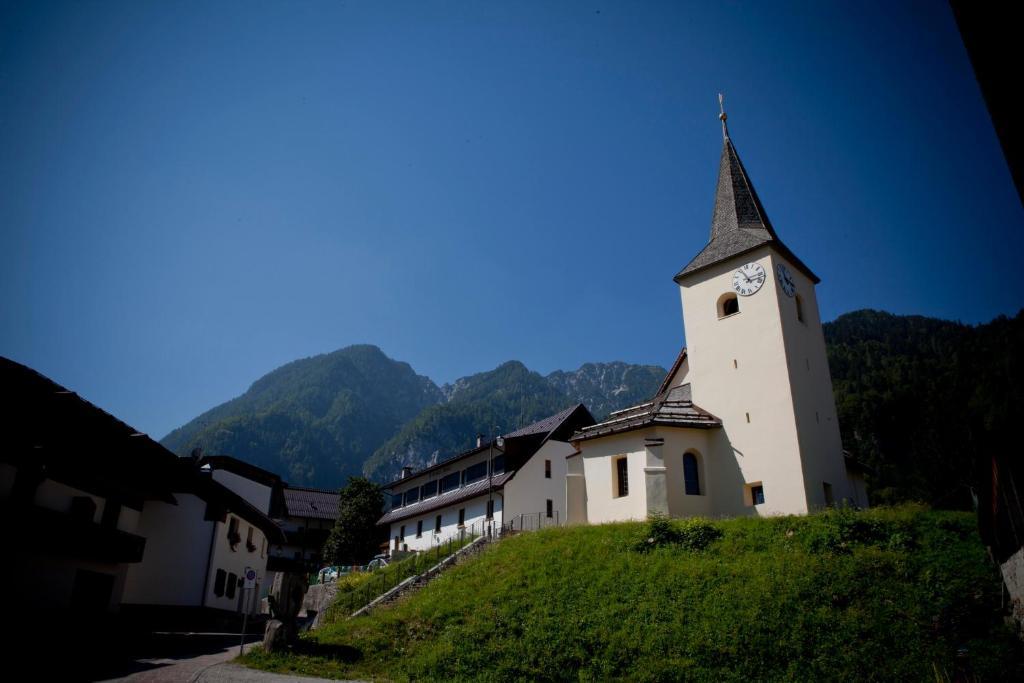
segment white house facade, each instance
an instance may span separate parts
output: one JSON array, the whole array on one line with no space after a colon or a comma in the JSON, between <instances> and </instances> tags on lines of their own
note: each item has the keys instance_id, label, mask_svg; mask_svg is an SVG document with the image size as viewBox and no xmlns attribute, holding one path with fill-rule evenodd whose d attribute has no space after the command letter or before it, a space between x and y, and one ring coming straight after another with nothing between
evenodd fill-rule
<instances>
[{"instance_id":1,"label":"white house facade","mask_svg":"<svg viewBox=\"0 0 1024 683\"><path fill-rule=\"evenodd\" d=\"M517 530L562 524L566 521L565 485L567 470L566 456L576 450L567 440L573 432L595 422L586 408L580 404L489 442L478 439L477 447L416 473L405 470L402 477L385 487L389 508L379 522L389 527L389 546L392 551L424 551L468 533L487 533L501 527Z\"/></svg>"},{"instance_id":2,"label":"white house facade","mask_svg":"<svg viewBox=\"0 0 1024 683\"><path fill-rule=\"evenodd\" d=\"M709 244L674 277L680 288L687 344L652 401L613 413L604 421L577 432L571 439L581 453L569 458L566 487L570 521L598 523L664 514L672 517L801 514L843 501L866 506L861 472L843 452L815 289L819 278L782 243L773 228L728 135L722 113L724 141Z\"/></svg>"}]
</instances>

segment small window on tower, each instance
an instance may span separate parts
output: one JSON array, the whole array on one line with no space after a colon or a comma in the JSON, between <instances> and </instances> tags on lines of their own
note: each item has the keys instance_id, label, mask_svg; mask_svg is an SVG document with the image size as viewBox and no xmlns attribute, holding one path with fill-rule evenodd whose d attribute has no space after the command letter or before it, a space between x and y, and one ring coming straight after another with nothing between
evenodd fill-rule
<instances>
[{"instance_id":1,"label":"small window on tower","mask_svg":"<svg viewBox=\"0 0 1024 683\"><path fill-rule=\"evenodd\" d=\"M730 292L725 294L724 294L719 298L717 306L718 317L723 318L735 314L739 312L739 307L737 295L734 293Z\"/></svg>"},{"instance_id":2,"label":"small window on tower","mask_svg":"<svg viewBox=\"0 0 1024 683\"><path fill-rule=\"evenodd\" d=\"M804 322L804 318L802 302L800 295L796 295L794 298L795 302L797 318L799 322Z\"/></svg>"}]
</instances>

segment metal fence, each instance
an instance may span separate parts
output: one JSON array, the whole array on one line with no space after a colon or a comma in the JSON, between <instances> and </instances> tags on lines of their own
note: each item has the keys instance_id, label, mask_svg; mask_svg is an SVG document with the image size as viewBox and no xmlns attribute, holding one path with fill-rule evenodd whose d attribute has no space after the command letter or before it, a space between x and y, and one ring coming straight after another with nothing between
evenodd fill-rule
<instances>
[{"instance_id":1,"label":"metal fence","mask_svg":"<svg viewBox=\"0 0 1024 683\"><path fill-rule=\"evenodd\" d=\"M481 536L496 539L509 535L562 525L557 509L550 518L545 512L521 514L503 521L500 525L493 520L481 520L462 527L443 536L435 534L430 550L415 551L412 555L370 572L368 578L346 592L341 586L334 604L350 614L392 589L411 577L420 575ZM344 581L345 577L339 577L339 581Z\"/></svg>"}]
</instances>

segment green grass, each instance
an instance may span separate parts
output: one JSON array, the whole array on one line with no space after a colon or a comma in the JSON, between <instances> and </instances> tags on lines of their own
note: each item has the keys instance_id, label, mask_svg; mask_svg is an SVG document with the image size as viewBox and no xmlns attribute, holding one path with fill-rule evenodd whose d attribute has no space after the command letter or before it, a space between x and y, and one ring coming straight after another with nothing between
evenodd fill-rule
<instances>
[{"instance_id":1,"label":"green grass","mask_svg":"<svg viewBox=\"0 0 1024 683\"><path fill-rule=\"evenodd\" d=\"M375 571L350 573L339 577L337 581L337 595L327 615L327 621L333 621L344 618L408 578L428 570L450 554L457 551L477 537L468 533L465 538L452 540L434 547L429 551L413 555Z\"/></svg>"},{"instance_id":2,"label":"green grass","mask_svg":"<svg viewBox=\"0 0 1024 683\"><path fill-rule=\"evenodd\" d=\"M804 517L639 523L551 529L506 539L473 560L452 569L419 592L389 608L353 620L336 618L303 639L294 653L278 656L255 651L243 663L264 669L321 676L394 680L738 680L1024 680L1021 647L1002 617L998 576L979 540L973 515L906 506L862 512L838 511Z\"/></svg>"}]
</instances>

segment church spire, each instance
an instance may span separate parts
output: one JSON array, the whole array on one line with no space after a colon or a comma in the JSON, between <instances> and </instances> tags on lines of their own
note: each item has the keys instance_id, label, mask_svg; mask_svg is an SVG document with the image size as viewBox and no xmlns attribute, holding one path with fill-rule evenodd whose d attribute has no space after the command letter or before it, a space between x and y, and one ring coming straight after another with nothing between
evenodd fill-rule
<instances>
[{"instance_id":1,"label":"church spire","mask_svg":"<svg viewBox=\"0 0 1024 683\"><path fill-rule=\"evenodd\" d=\"M728 133L723 98L719 93L720 112L718 117L722 124L723 142L709 242L701 252L675 276L677 282L684 276L769 243L773 244L793 260L795 265L806 271L814 281L819 281L780 241L772 226Z\"/></svg>"}]
</instances>

